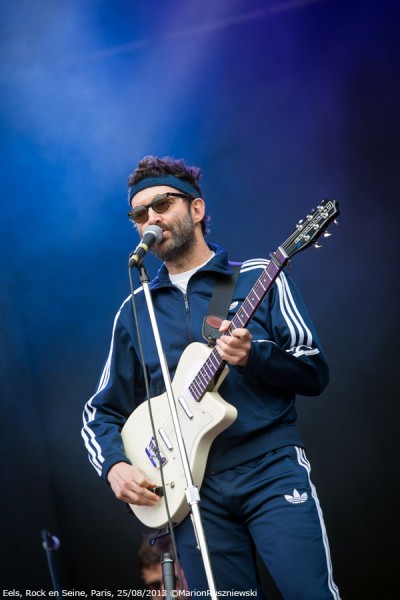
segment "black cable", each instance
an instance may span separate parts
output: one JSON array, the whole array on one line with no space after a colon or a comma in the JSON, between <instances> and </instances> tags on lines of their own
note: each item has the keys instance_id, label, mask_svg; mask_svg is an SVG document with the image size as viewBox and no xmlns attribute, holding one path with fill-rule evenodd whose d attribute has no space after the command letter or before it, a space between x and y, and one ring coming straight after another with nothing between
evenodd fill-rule
<instances>
[{"instance_id":1,"label":"black cable","mask_svg":"<svg viewBox=\"0 0 400 600\"><path fill-rule=\"evenodd\" d=\"M153 437L155 441L156 452L160 467L160 472L162 487L164 492L165 506L167 515L168 527L171 538L172 551L175 562L178 566L178 577L180 585L180 589L184 589L182 576L180 562L177 558L178 554L172 522L169 509L166 487L164 477L162 459L155 428L151 404L149 380L143 349L136 304L134 296L134 290L132 278L132 269L128 267L131 295L131 303L137 332L139 353L143 367L145 387L146 397L148 404L149 414L152 430ZM148 279L148 276L144 266L141 263L140 267L145 273Z\"/></svg>"}]
</instances>

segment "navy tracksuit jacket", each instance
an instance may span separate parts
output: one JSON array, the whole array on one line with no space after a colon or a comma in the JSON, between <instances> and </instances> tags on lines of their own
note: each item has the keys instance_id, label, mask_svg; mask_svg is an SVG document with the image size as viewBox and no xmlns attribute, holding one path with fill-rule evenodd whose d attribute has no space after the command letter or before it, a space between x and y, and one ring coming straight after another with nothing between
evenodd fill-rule
<instances>
[{"instance_id":1,"label":"navy tracksuit jacket","mask_svg":"<svg viewBox=\"0 0 400 600\"><path fill-rule=\"evenodd\" d=\"M269 457L261 472L272 469L274 482L284 479L288 460L307 477L302 483L304 491L293 487L274 492L270 482L264 487L270 489L260 504L272 505L278 495L285 509L313 507L313 515L307 519L317 531L310 534L319 541L307 551L311 561L316 560L318 575L310 572L307 583L294 581L295 590L304 587L304 595L293 595L285 586L285 573L274 567L275 551L262 552L259 539L256 545L287 598L321 599L339 598L336 587L331 580L329 552L318 501L314 490L314 501L302 441L296 427L295 395L319 395L328 383L328 367L312 322L299 293L289 275L281 273L257 310L248 327L252 335L252 346L248 363L245 367L230 367L229 374L218 390L222 397L238 409L237 420L213 442L209 455L204 483L201 490L203 510L208 514L213 513L216 489L210 483L235 472L234 481L239 480L237 470L252 464L251 472L258 472L255 466ZM121 306L115 318L109 355L95 394L85 405L82 433L91 462L99 475L106 479L109 469L119 461L128 462L119 433L127 418L145 397L144 378L138 350L138 340L129 296ZM164 264L150 285L160 333L172 380L181 354L187 345L195 341L203 342L202 328L217 276L232 274L226 251L217 245L209 244L216 255L190 278L185 295L172 284ZM164 392L164 385L143 291L140 287L135 293L145 360L149 375L152 398ZM246 552L251 559L245 566L250 578L234 577L236 562L222 560L220 554L229 555L229 544L221 552L216 548L212 561L220 589L231 589L229 582L236 586L257 585L257 577L252 566L252 547L258 535L250 533L249 522L241 528L246 531L248 549L240 542L241 553ZM253 259L242 264L228 317L232 317L267 264L265 259ZM198 589L207 587L198 564L198 557L189 550L193 542L186 522L176 530L182 542L181 552L189 585ZM224 537L223 528L219 530L212 518L209 522L207 538ZM289 574L296 566L296 559L288 560L289 554L276 560L280 565L284 560ZM257 497L258 492L252 491L252 480L245 477L248 487L243 498ZM232 515L222 511L216 523L230 522ZM230 499L229 486L225 480L223 495ZM265 516L259 521L259 528L267 530ZM257 521L253 507L246 519ZM304 517L292 524L294 528L301 527ZM287 457L274 460L270 459L279 453ZM315 596L310 596L310 585L315 586ZM301 487L296 474L292 484ZM311 530L305 526L301 539ZM310 582L319 578L320 586ZM283 517L277 511L276 522Z\"/></svg>"}]
</instances>

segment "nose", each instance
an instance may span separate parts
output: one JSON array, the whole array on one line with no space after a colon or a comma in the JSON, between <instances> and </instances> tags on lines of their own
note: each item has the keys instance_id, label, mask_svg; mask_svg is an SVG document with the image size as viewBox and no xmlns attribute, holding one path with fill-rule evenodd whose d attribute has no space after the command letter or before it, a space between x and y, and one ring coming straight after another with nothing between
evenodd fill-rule
<instances>
[{"instance_id":1,"label":"nose","mask_svg":"<svg viewBox=\"0 0 400 600\"><path fill-rule=\"evenodd\" d=\"M147 219L145 223L146 226L155 224L158 225L161 221L160 217L161 217L160 213L155 212L152 207L149 207L147 213Z\"/></svg>"}]
</instances>

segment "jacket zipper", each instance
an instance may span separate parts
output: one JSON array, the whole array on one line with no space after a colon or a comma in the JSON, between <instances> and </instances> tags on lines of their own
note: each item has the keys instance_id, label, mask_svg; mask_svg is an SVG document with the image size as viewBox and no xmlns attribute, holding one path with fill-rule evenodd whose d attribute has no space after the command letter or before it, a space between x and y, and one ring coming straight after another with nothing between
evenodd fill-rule
<instances>
[{"instance_id":1,"label":"jacket zipper","mask_svg":"<svg viewBox=\"0 0 400 600\"><path fill-rule=\"evenodd\" d=\"M187 293L183 294L185 308L186 314L186 322L185 326L186 330L186 336L189 343L190 343L194 340L190 334L189 324L190 314L190 310L188 298Z\"/></svg>"},{"instance_id":2,"label":"jacket zipper","mask_svg":"<svg viewBox=\"0 0 400 600\"><path fill-rule=\"evenodd\" d=\"M187 295L185 292L184 296L185 310L186 308L187 318L188 318L189 309L189 305L187 297Z\"/></svg>"}]
</instances>

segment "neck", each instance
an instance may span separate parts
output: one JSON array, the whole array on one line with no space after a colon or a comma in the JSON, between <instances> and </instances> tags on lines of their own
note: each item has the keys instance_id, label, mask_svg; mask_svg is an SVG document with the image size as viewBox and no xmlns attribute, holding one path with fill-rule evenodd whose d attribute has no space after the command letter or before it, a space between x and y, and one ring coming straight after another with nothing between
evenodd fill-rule
<instances>
[{"instance_id":1,"label":"neck","mask_svg":"<svg viewBox=\"0 0 400 600\"><path fill-rule=\"evenodd\" d=\"M204 263L211 258L212 252L203 238L197 241L187 253L180 259L170 262L165 261L165 264L170 274L174 275L188 271Z\"/></svg>"}]
</instances>

